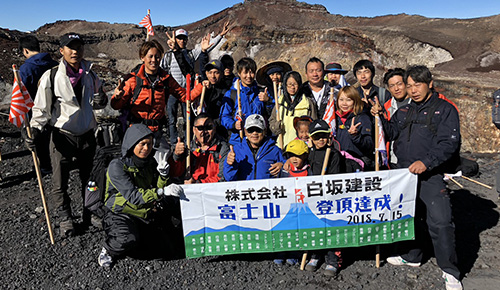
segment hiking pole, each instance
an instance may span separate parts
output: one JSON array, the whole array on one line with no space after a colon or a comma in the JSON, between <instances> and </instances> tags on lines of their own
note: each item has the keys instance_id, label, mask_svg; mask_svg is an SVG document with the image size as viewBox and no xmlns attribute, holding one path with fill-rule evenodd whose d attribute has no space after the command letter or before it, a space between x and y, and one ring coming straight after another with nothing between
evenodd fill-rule
<instances>
[{"instance_id":1,"label":"hiking pole","mask_svg":"<svg viewBox=\"0 0 500 290\"><path fill-rule=\"evenodd\" d=\"M379 145L379 133L380 135L379 129L380 131L379 124L380 120L378 116L375 116L375 171L379 171L380 168L379 163L379 149L378 151ZM376 245L376 268L380 268L380 245Z\"/></svg>"},{"instance_id":2,"label":"hiking pole","mask_svg":"<svg viewBox=\"0 0 500 290\"><path fill-rule=\"evenodd\" d=\"M461 188L464 188L463 185L460 184L460 183L453 179L453 177L445 173L446 174L444 174L446 178L447 178L453 182L458 186Z\"/></svg>"},{"instance_id":3,"label":"hiking pole","mask_svg":"<svg viewBox=\"0 0 500 290\"><path fill-rule=\"evenodd\" d=\"M237 94L238 108L238 115L239 119L241 122L242 124L242 118L241 101L241 92L240 81L238 78L236 81ZM240 135L240 139L243 140L243 131L241 128L239 132ZM243 124L240 125L243 126Z\"/></svg>"},{"instance_id":4,"label":"hiking pole","mask_svg":"<svg viewBox=\"0 0 500 290\"><path fill-rule=\"evenodd\" d=\"M325 175L331 153L331 140L329 140L325 154L325 155L321 171L321 176ZM307 259L308 252L307 251L303 253L300 269L300 270L304 270L306 261Z\"/></svg>"},{"instance_id":5,"label":"hiking pole","mask_svg":"<svg viewBox=\"0 0 500 290\"><path fill-rule=\"evenodd\" d=\"M489 189L492 189L492 187L483 183L480 182L468 177L461 175L461 177L467 180L482 186Z\"/></svg>"},{"instance_id":6,"label":"hiking pole","mask_svg":"<svg viewBox=\"0 0 500 290\"><path fill-rule=\"evenodd\" d=\"M191 87L191 75L187 73L186 78L186 141L187 149L188 153L186 159L186 177L190 178L190 169L191 153L190 149L191 137Z\"/></svg>"},{"instance_id":7,"label":"hiking pole","mask_svg":"<svg viewBox=\"0 0 500 290\"><path fill-rule=\"evenodd\" d=\"M277 82L273 82L274 97L275 101L276 115L276 119L281 126L280 121L279 109L278 96ZM281 132L278 136L278 147L281 149L283 149L284 143L284 137L282 133Z\"/></svg>"},{"instance_id":8,"label":"hiking pole","mask_svg":"<svg viewBox=\"0 0 500 290\"><path fill-rule=\"evenodd\" d=\"M51 244L54 244L54 239L49 215L43 187L42 176L37 156L36 151L31 151L32 155L36 173L40 192L43 206L45 212L45 216L48 228L49 235ZM32 138L31 128L30 127L29 120L27 112L24 124L25 124L27 135L30 138ZM21 82L18 71L16 65L12 66L15 78L18 84L21 84Z\"/></svg>"},{"instance_id":9,"label":"hiking pole","mask_svg":"<svg viewBox=\"0 0 500 290\"><path fill-rule=\"evenodd\" d=\"M204 86L203 85L202 90L201 97L199 107L197 109L197 115L199 115L202 111L202 109L204 101L206 91L206 87Z\"/></svg>"}]
</instances>

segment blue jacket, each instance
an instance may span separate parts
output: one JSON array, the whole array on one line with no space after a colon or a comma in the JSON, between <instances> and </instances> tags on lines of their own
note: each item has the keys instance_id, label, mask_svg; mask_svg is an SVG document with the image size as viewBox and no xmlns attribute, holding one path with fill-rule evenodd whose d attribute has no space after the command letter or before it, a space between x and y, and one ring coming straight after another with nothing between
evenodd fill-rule
<instances>
[{"instance_id":1,"label":"blue jacket","mask_svg":"<svg viewBox=\"0 0 500 290\"><path fill-rule=\"evenodd\" d=\"M237 143L234 145L235 161L232 166L227 164L227 158L225 161L223 171L224 176L227 181L246 180L266 179L273 178L269 172L269 167L273 164L279 162L285 163L285 159L282 154L280 149L276 145L274 140L267 137L264 140L255 157L254 156L246 137L245 137L241 143Z\"/></svg>"},{"instance_id":2,"label":"blue jacket","mask_svg":"<svg viewBox=\"0 0 500 290\"><path fill-rule=\"evenodd\" d=\"M418 103L412 102L400 108L388 122L385 118L381 118L387 142L388 141L394 141L394 151L398 159L397 164L399 168L409 167L414 162L419 160L423 162L428 171L433 171L438 173L442 173L446 170L446 166L459 151L461 141L459 116L455 107L448 102L439 98L436 92L424 103ZM433 113L430 111L434 111L431 121L431 126L435 128L433 130L427 126L427 115Z\"/></svg>"},{"instance_id":3,"label":"blue jacket","mask_svg":"<svg viewBox=\"0 0 500 290\"><path fill-rule=\"evenodd\" d=\"M230 89L225 94L222 100L222 105L220 114L221 124L231 133L231 137L229 143L233 145L240 142L239 133L234 127L237 120L236 116L238 112L238 106L237 91L233 84ZM253 114L259 114L263 116L267 119L267 113L266 106L270 105L274 107L274 102L270 97L270 101L266 103L259 101L258 95L260 91L260 88L255 81L250 88L241 85L241 91L240 95L241 101L242 119L245 120L245 118ZM230 95L233 94L233 97Z\"/></svg>"},{"instance_id":4,"label":"blue jacket","mask_svg":"<svg viewBox=\"0 0 500 290\"><path fill-rule=\"evenodd\" d=\"M35 98L38 86L39 79L40 79L44 72L58 65L58 63L52 59L48 53L39 53L27 59L24 64L20 66L19 71L21 79L33 99Z\"/></svg>"}]
</instances>

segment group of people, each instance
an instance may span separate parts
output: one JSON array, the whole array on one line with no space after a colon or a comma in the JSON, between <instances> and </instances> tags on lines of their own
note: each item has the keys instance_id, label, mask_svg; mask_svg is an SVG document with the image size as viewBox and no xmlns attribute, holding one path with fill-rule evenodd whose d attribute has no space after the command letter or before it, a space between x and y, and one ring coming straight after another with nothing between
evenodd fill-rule
<instances>
[{"instance_id":1,"label":"group of people","mask_svg":"<svg viewBox=\"0 0 500 290\"><path fill-rule=\"evenodd\" d=\"M106 238L98 259L100 266L109 267L121 256L148 252L147 240L160 231L154 238L163 239L161 257L173 257L182 252L183 243L178 198L184 194L179 184L187 184L304 176L373 170L375 166L375 115L380 120L387 143L388 159L382 169L405 168L419 176L416 240L402 245L386 262L396 265L420 266L423 244L430 234L438 264L443 271L447 289L461 289L449 195L442 177L448 165L460 149L460 129L457 109L448 99L435 92L431 73L426 66L412 66L405 70L398 68L387 71L384 76L385 88L374 85L375 67L370 60L360 60L352 67L359 86L350 86L345 79L346 70L338 63L325 64L318 58L312 57L305 64L306 80L286 62L276 61L259 68L253 58L245 57L235 62L229 54L210 61L209 52L229 30L227 22L220 34L212 39L208 34L197 49L187 50L188 32L181 28L168 35L167 52L157 40L143 42L139 50L140 64L119 82L110 101L111 107L121 112L126 130L121 147L121 157L110 162L106 177L103 225ZM68 190L69 171L77 165L84 192L96 149L94 133L97 123L93 110L104 107L108 100L102 89L102 83L84 58L84 40L77 33L68 33L60 38L61 60L57 64L46 60L47 54L30 55L31 50L39 52L39 47L27 46L28 42L37 42L33 35L21 39L20 46L28 59L21 69L23 82L38 85L32 94L35 98L30 124L33 131L32 138L25 137L28 148L42 152L41 144L49 144L51 161L41 165L52 174L52 195L62 235L74 235L75 227ZM341 251L337 249L314 252L305 269L315 272L324 260L326 275L335 275L342 265ZM187 97L192 103L192 139L176 131L178 103L185 107ZM297 263L296 257L277 256L275 263ZM37 71L26 66L36 61L46 64ZM89 225L91 213L83 210L83 225ZM200 74L200 80L189 79L197 70ZM201 66L195 69L196 60Z\"/></svg>"}]
</instances>

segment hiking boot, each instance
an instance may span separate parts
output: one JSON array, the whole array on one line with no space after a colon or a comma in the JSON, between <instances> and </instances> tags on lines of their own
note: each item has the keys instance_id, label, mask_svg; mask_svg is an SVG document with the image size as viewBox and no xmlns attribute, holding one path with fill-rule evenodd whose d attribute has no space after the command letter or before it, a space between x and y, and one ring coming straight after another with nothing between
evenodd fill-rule
<instances>
[{"instance_id":1,"label":"hiking boot","mask_svg":"<svg viewBox=\"0 0 500 290\"><path fill-rule=\"evenodd\" d=\"M72 220L70 219L66 219L68 220L61 221L59 225L60 229L60 233L62 237L69 237L74 235L75 231L74 225Z\"/></svg>"},{"instance_id":2,"label":"hiking boot","mask_svg":"<svg viewBox=\"0 0 500 290\"><path fill-rule=\"evenodd\" d=\"M297 259L292 258L288 258L287 260L286 258L286 262L287 264L292 266L295 265L299 263L299 260Z\"/></svg>"},{"instance_id":3,"label":"hiking boot","mask_svg":"<svg viewBox=\"0 0 500 290\"><path fill-rule=\"evenodd\" d=\"M274 262L275 264L280 266L283 265L284 261L284 259L274 259Z\"/></svg>"},{"instance_id":4,"label":"hiking boot","mask_svg":"<svg viewBox=\"0 0 500 290\"><path fill-rule=\"evenodd\" d=\"M413 262L409 262L405 260L400 256L396 256L394 257L390 257L385 260L390 264L398 266L407 265L413 267L418 267L422 264L419 262L417 263Z\"/></svg>"},{"instance_id":5,"label":"hiking boot","mask_svg":"<svg viewBox=\"0 0 500 290\"><path fill-rule=\"evenodd\" d=\"M308 263L305 268L306 271L310 271L312 272L316 271L318 265L319 259L311 259Z\"/></svg>"},{"instance_id":6,"label":"hiking boot","mask_svg":"<svg viewBox=\"0 0 500 290\"><path fill-rule=\"evenodd\" d=\"M442 276L445 280L446 290L461 290L463 289L462 284L459 280L457 280L454 276L443 271L443 275Z\"/></svg>"},{"instance_id":7,"label":"hiking boot","mask_svg":"<svg viewBox=\"0 0 500 290\"><path fill-rule=\"evenodd\" d=\"M111 267L113 262L113 258L108 254L107 250L103 247L98 257L98 264L102 267L106 268L110 268Z\"/></svg>"},{"instance_id":8,"label":"hiking boot","mask_svg":"<svg viewBox=\"0 0 500 290\"><path fill-rule=\"evenodd\" d=\"M326 265L324 272L325 275L328 276L334 276L336 275L338 270L335 266L331 265Z\"/></svg>"}]
</instances>

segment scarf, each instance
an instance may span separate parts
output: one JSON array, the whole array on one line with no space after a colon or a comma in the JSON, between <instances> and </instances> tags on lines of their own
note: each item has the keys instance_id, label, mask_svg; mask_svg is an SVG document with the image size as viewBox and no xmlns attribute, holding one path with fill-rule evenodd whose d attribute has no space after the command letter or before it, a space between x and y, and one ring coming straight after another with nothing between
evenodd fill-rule
<instances>
[{"instance_id":1,"label":"scarf","mask_svg":"<svg viewBox=\"0 0 500 290\"><path fill-rule=\"evenodd\" d=\"M349 110L349 111L342 113L339 112L341 111L336 111L336 114L339 116L342 123L342 127L344 127L340 129L343 129L345 127L345 123L347 120L347 118L352 111L353 110Z\"/></svg>"},{"instance_id":2,"label":"scarf","mask_svg":"<svg viewBox=\"0 0 500 290\"><path fill-rule=\"evenodd\" d=\"M74 88L83 75L83 69L80 64L80 67L78 71L79 72L74 72L73 68L65 61L64 62L66 66L66 73L69 78L73 88Z\"/></svg>"}]
</instances>

